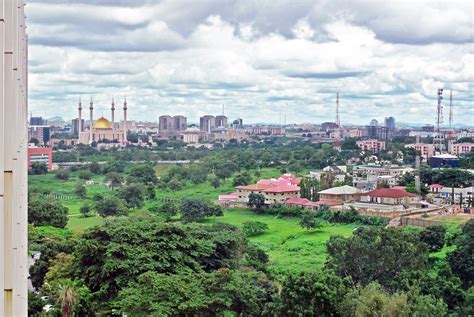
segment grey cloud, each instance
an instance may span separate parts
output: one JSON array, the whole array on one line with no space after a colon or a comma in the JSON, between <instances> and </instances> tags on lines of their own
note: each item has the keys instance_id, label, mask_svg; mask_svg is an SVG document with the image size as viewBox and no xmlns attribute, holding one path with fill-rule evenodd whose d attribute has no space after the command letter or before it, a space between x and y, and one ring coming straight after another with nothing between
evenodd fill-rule
<instances>
[{"instance_id":1,"label":"grey cloud","mask_svg":"<svg viewBox=\"0 0 474 317\"><path fill-rule=\"evenodd\" d=\"M362 71L356 72L358 71L353 71L349 72L345 71L340 71L342 72L288 72L285 74L289 77L295 78L312 79L335 79L353 77L361 77L366 76L370 74L370 72Z\"/></svg>"}]
</instances>

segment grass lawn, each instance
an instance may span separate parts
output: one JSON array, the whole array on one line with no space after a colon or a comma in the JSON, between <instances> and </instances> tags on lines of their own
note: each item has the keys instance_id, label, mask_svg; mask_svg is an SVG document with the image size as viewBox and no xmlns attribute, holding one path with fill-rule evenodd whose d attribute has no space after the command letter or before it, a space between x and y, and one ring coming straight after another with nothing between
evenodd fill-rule
<instances>
[{"instance_id":1,"label":"grass lawn","mask_svg":"<svg viewBox=\"0 0 474 317\"><path fill-rule=\"evenodd\" d=\"M327 258L326 243L331 235L335 235L350 236L356 225L341 225L325 224L323 228L310 232L303 229L298 225L299 220L290 218L277 218L267 215L256 215L255 213L241 209L228 209L223 216L207 221L223 222L242 227L244 222L249 221L258 221L266 223L270 229L267 232L259 236L250 238L251 241L266 251L270 258L270 267L272 272L278 275L288 271L310 271L321 267Z\"/></svg>"}]
</instances>

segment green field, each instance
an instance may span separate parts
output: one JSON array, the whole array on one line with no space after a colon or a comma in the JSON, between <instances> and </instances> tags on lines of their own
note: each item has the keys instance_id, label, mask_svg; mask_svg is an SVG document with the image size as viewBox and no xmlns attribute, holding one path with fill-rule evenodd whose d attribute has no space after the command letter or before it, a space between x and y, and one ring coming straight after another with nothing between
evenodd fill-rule
<instances>
[{"instance_id":1,"label":"green field","mask_svg":"<svg viewBox=\"0 0 474 317\"><path fill-rule=\"evenodd\" d=\"M350 236L356 225L343 225L325 224L321 229L309 232L301 228L298 224L299 220L292 218L277 218L267 215L258 215L247 210L239 209L230 209L225 211L224 217L220 217L213 220L232 224L241 227L244 222L249 221L258 221L266 223L269 227L269 231L259 236L250 238L251 242L256 244L266 251L270 258L271 266L271 270L275 273L279 274L286 271L305 270L313 270L323 265L327 257L326 246L326 242L331 235L335 235Z\"/></svg>"},{"instance_id":2,"label":"green field","mask_svg":"<svg viewBox=\"0 0 474 317\"><path fill-rule=\"evenodd\" d=\"M224 216L206 220L205 223L224 222L241 227L245 221L260 221L265 223L270 227L267 233L249 239L266 251L270 258L271 270L278 274L288 271L301 270L313 270L323 265L327 256L325 244L331 235L349 236L356 226L350 225L335 225L327 224L322 228L313 232L308 232L300 228L298 224L298 219L286 218L277 218L267 215L259 215L244 209L225 210ZM78 180L78 172L72 172L69 180L58 180L52 173L38 176L30 176L29 180L30 190L35 191L47 191L55 195L61 195L58 201L69 208L69 219L67 228L76 233L80 233L86 229L103 223L103 218L95 216L85 218L80 215L79 208L86 203L93 205L91 198L95 193L106 194L112 191L103 185L104 176L96 176L92 178L94 184L86 185L88 199L79 199L74 194L74 187ZM226 179L217 190L207 182L199 185L194 185L189 182L184 184L183 189L176 191L157 189L157 197L181 199L193 196L206 197L214 201L219 194L233 192L232 179ZM279 177L280 173L278 169L264 168L260 170L261 178ZM173 165L169 164L156 166L156 174L161 177ZM157 201L147 201L145 205L141 210L145 211ZM258 179L254 175L255 171L251 171L254 180ZM136 210L132 213L140 212Z\"/></svg>"}]
</instances>

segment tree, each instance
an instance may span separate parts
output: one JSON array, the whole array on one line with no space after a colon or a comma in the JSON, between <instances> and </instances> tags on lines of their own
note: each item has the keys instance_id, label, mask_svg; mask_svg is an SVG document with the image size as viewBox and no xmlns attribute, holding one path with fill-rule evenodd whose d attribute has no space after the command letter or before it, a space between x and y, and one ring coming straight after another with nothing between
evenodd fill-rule
<instances>
[{"instance_id":1,"label":"tree","mask_svg":"<svg viewBox=\"0 0 474 317\"><path fill-rule=\"evenodd\" d=\"M206 199L200 198L194 198L193 197L189 198L183 199L180 206L181 218L184 223L199 221L207 217L214 216L222 216L223 214L221 207L213 204L213 203Z\"/></svg>"},{"instance_id":2,"label":"tree","mask_svg":"<svg viewBox=\"0 0 474 317\"><path fill-rule=\"evenodd\" d=\"M102 217L127 215L128 211L123 201L116 197L106 197L108 198L104 198L101 200L96 202L95 207L96 212Z\"/></svg>"},{"instance_id":3,"label":"tree","mask_svg":"<svg viewBox=\"0 0 474 317\"><path fill-rule=\"evenodd\" d=\"M146 193L147 199L152 200L156 199L156 195L155 186L153 184L149 184L146 188Z\"/></svg>"},{"instance_id":4,"label":"tree","mask_svg":"<svg viewBox=\"0 0 474 317\"><path fill-rule=\"evenodd\" d=\"M303 179L302 180L300 184L300 195L302 198L306 198L312 201L317 201L318 199L319 183L317 179L315 178L311 178L307 177Z\"/></svg>"},{"instance_id":5,"label":"tree","mask_svg":"<svg viewBox=\"0 0 474 317\"><path fill-rule=\"evenodd\" d=\"M448 312L448 308L446 304L442 299L439 299L430 295L421 295L416 298L416 301L412 309L414 317L431 317L446 316Z\"/></svg>"},{"instance_id":6,"label":"tree","mask_svg":"<svg viewBox=\"0 0 474 317\"><path fill-rule=\"evenodd\" d=\"M28 290L28 316L36 317L41 315L40 314L43 312L44 302L41 298L39 294Z\"/></svg>"},{"instance_id":7,"label":"tree","mask_svg":"<svg viewBox=\"0 0 474 317\"><path fill-rule=\"evenodd\" d=\"M219 188L221 184L219 178L213 175L213 176L210 177L210 184L215 188Z\"/></svg>"},{"instance_id":8,"label":"tree","mask_svg":"<svg viewBox=\"0 0 474 317\"><path fill-rule=\"evenodd\" d=\"M208 171L207 169L202 167L203 166L193 166L189 168L189 178L192 182L195 185L203 183L207 180L208 175Z\"/></svg>"},{"instance_id":9,"label":"tree","mask_svg":"<svg viewBox=\"0 0 474 317\"><path fill-rule=\"evenodd\" d=\"M87 191L85 186L83 182L82 181L78 181L75 185L74 190L75 195L76 195L80 198L86 198L87 196Z\"/></svg>"},{"instance_id":10,"label":"tree","mask_svg":"<svg viewBox=\"0 0 474 317\"><path fill-rule=\"evenodd\" d=\"M131 168L129 174L129 178L128 183L137 183L152 184L156 184L158 180L156 176L156 173L152 165L146 164L142 164L140 165L136 165Z\"/></svg>"},{"instance_id":11,"label":"tree","mask_svg":"<svg viewBox=\"0 0 474 317\"><path fill-rule=\"evenodd\" d=\"M339 277L330 271L319 271L317 272L303 272L290 274L285 280L282 286L281 294L272 306L274 306L271 310L272 315L293 317L302 316L332 316L337 315L337 308L347 292L347 281Z\"/></svg>"},{"instance_id":12,"label":"tree","mask_svg":"<svg viewBox=\"0 0 474 317\"><path fill-rule=\"evenodd\" d=\"M28 206L28 222L37 226L48 226L48 225L60 228L65 228L67 222L68 208L59 203L48 200L40 199L35 197L30 200Z\"/></svg>"},{"instance_id":13,"label":"tree","mask_svg":"<svg viewBox=\"0 0 474 317\"><path fill-rule=\"evenodd\" d=\"M90 206L86 204L86 205L81 206L80 208L80 212L84 218L88 217L90 214L91 210Z\"/></svg>"},{"instance_id":14,"label":"tree","mask_svg":"<svg viewBox=\"0 0 474 317\"><path fill-rule=\"evenodd\" d=\"M275 288L264 274L257 272L249 272L245 273L223 269L210 273L174 275L161 274L149 271L138 277L137 282L132 283L119 293L118 305L129 315L136 316L223 316L231 312L238 316L262 316L264 312L264 307L276 290Z\"/></svg>"},{"instance_id":15,"label":"tree","mask_svg":"<svg viewBox=\"0 0 474 317\"><path fill-rule=\"evenodd\" d=\"M144 193L141 185L137 184L131 184L119 190L118 197L124 200L127 207L130 208L139 208L143 206L144 204Z\"/></svg>"},{"instance_id":16,"label":"tree","mask_svg":"<svg viewBox=\"0 0 474 317\"><path fill-rule=\"evenodd\" d=\"M166 203L154 209L153 211L159 212L165 214L167 218L168 219L177 215L177 212L179 208L176 204L177 203L170 202L166 202Z\"/></svg>"},{"instance_id":17,"label":"tree","mask_svg":"<svg viewBox=\"0 0 474 317\"><path fill-rule=\"evenodd\" d=\"M407 294L403 293L398 293L390 294L385 291L381 285L375 282L373 282L363 287L359 287L347 296L342 304L343 315L352 316L393 316L406 317L411 316L411 308L408 299Z\"/></svg>"},{"instance_id":18,"label":"tree","mask_svg":"<svg viewBox=\"0 0 474 317\"><path fill-rule=\"evenodd\" d=\"M300 221L299 224L301 227L307 230L313 230L318 229L322 227L322 223L320 221L317 217L316 213L308 211L304 212Z\"/></svg>"},{"instance_id":19,"label":"tree","mask_svg":"<svg viewBox=\"0 0 474 317\"><path fill-rule=\"evenodd\" d=\"M64 169L60 169L56 171L55 176L57 179L64 180L68 180L70 176L70 174L69 170Z\"/></svg>"},{"instance_id":20,"label":"tree","mask_svg":"<svg viewBox=\"0 0 474 317\"><path fill-rule=\"evenodd\" d=\"M456 249L452 252L448 253L447 258L446 258L451 268L453 273L459 277L463 283L466 289L474 285L474 267L473 263L474 247L474 219L471 219L463 225L461 234L458 238Z\"/></svg>"},{"instance_id":21,"label":"tree","mask_svg":"<svg viewBox=\"0 0 474 317\"><path fill-rule=\"evenodd\" d=\"M92 177L92 173L88 170L83 170L79 172L78 177L79 179L86 180L90 180Z\"/></svg>"},{"instance_id":22,"label":"tree","mask_svg":"<svg viewBox=\"0 0 474 317\"><path fill-rule=\"evenodd\" d=\"M90 164L89 163L88 167L91 173L98 175L102 173L101 167L98 163L94 162Z\"/></svg>"},{"instance_id":23,"label":"tree","mask_svg":"<svg viewBox=\"0 0 474 317\"><path fill-rule=\"evenodd\" d=\"M252 192L251 194L250 192L249 199L247 205L258 213L262 212L263 209L265 205L265 199L264 195Z\"/></svg>"},{"instance_id":24,"label":"tree","mask_svg":"<svg viewBox=\"0 0 474 317\"><path fill-rule=\"evenodd\" d=\"M248 221L243 223L243 231L247 237L250 237L259 235L263 233L268 230L268 225L265 223L257 221Z\"/></svg>"},{"instance_id":25,"label":"tree","mask_svg":"<svg viewBox=\"0 0 474 317\"><path fill-rule=\"evenodd\" d=\"M47 174L48 172L48 167L45 163L37 162L32 162L30 166L30 168L29 173L32 175L40 175Z\"/></svg>"},{"instance_id":26,"label":"tree","mask_svg":"<svg viewBox=\"0 0 474 317\"><path fill-rule=\"evenodd\" d=\"M170 190L175 191L180 190L183 186L181 182L177 179L176 178L172 178L167 184L167 186Z\"/></svg>"},{"instance_id":27,"label":"tree","mask_svg":"<svg viewBox=\"0 0 474 317\"><path fill-rule=\"evenodd\" d=\"M59 290L57 303L61 308L61 312L63 317L72 317L74 312L74 308L78 301L78 293L75 287L71 281L62 285Z\"/></svg>"},{"instance_id":28,"label":"tree","mask_svg":"<svg viewBox=\"0 0 474 317\"><path fill-rule=\"evenodd\" d=\"M170 276L181 273L188 275L194 273L213 272L222 268L231 270L239 267L245 248L245 236L234 226L223 224L218 224L211 226L190 224L185 226L178 224L164 224L160 218L152 216L134 216L136 217L111 219L100 226L86 230L78 242L74 253L76 260L76 275L81 277L94 296L103 306L110 305L120 291L138 278L142 274L149 271ZM159 300L159 296L151 296L148 300ZM144 293L144 288L139 291ZM169 294L173 293L171 289Z\"/></svg>"},{"instance_id":29,"label":"tree","mask_svg":"<svg viewBox=\"0 0 474 317\"><path fill-rule=\"evenodd\" d=\"M248 185L251 181L251 175L246 171L244 171L244 172L236 174L234 177L233 184L233 186L239 186Z\"/></svg>"},{"instance_id":30,"label":"tree","mask_svg":"<svg viewBox=\"0 0 474 317\"><path fill-rule=\"evenodd\" d=\"M112 190L114 190L114 188L121 186L123 182L123 177L119 174L116 172L110 172L106 175L105 180L105 181L109 183Z\"/></svg>"},{"instance_id":31,"label":"tree","mask_svg":"<svg viewBox=\"0 0 474 317\"><path fill-rule=\"evenodd\" d=\"M327 247L329 256L327 266L334 269L338 275L351 277L353 285L360 283L366 285L371 282L376 281L389 290L397 289L403 276L409 272L425 269L428 258L428 249L426 244L420 242L417 235L394 228L361 227L357 229L352 237L344 238L340 236L332 236L327 243Z\"/></svg>"},{"instance_id":32,"label":"tree","mask_svg":"<svg viewBox=\"0 0 474 317\"><path fill-rule=\"evenodd\" d=\"M432 252L436 252L443 248L445 241L446 228L442 226L430 226L432 227L428 227L419 233L420 240L425 243L429 245L431 253Z\"/></svg>"}]
</instances>

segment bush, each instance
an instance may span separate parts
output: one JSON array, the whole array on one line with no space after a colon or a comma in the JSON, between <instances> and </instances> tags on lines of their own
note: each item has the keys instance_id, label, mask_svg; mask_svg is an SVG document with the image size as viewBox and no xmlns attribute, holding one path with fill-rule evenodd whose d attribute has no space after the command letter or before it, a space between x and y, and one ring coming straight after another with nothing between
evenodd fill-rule
<instances>
[{"instance_id":1,"label":"bush","mask_svg":"<svg viewBox=\"0 0 474 317\"><path fill-rule=\"evenodd\" d=\"M48 168L46 164L38 162L34 162L30 164L30 169L29 173L32 175L38 175L47 174L48 172Z\"/></svg>"},{"instance_id":2,"label":"bush","mask_svg":"<svg viewBox=\"0 0 474 317\"><path fill-rule=\"evenodd\" d=\"M187 198L182 201L180 208L182 221L186 223L197 221L199 221L207 217L214 216L222 216L223 212L220 206L215 205L207 199L197 198Z\"/></svg>"},{"instance_id":3,"label":"bush","mask_svg":"<svg viewBox=\"0 0 474 317\"><path fill-rule=\"evenodd\" d=\"M322 227L320 220L319 220L314 212L313 212L308 211L303 214L299 224L301 227L307 230L313 230Z\"/></svg>"},{"instance_id":4,"label":"bush","mask_svg":"<svg viewBox=\"0 0 474 317\"><path fill-rule=\"evenodd\" d=\"M89 217L90 215L91 209L89 205L84 205L80 207L80 212L84 218Z\"/></svg>"},{"instance_id":5,"label":"bush","mask_svg":"<svg viewBox=\"0 0 474 317\"><path fill-rule=\"evenodd\" d=\"M70 174L69 170L62 169L64 170L57 170L55 174L55 176L57 179L64 180L68 180L70 176Z\"/></svg>"},{"instance_id":6,"label":"bush","mask_svg":"<svg viewBox=\"0 0 474 317\"><path fill-rule=\"evenodd\" d=\"M247 237L257 236L258 235L262 234L266 231L268 230L268 225L265 223L257 221L247 221L249 222L244 222L243 227L243 231Z\"/></svg>"},{"instance_id":7,"label":"bush","mask_svg":"<svg viewBox=\"0 0 474 317\"><path fill-rule=\"evenodd\" d=\"M90 180L92 176L92 173L88 170L83 170L81 171L80 171L78 175L79 179L86 180Z\"/></svg>"},{"instance_id":8,"label":"bush","mask_svg":"<svg viewBox=\"0 0 474 317\"><path fill-rule=\"evenodd\" d=\"M68 208L56 202L40 199L30 199L28 206L28 222L37 226L46 226L50 225L59 228L65 228L67 222Z\"/></svg>"}]
</instances>

